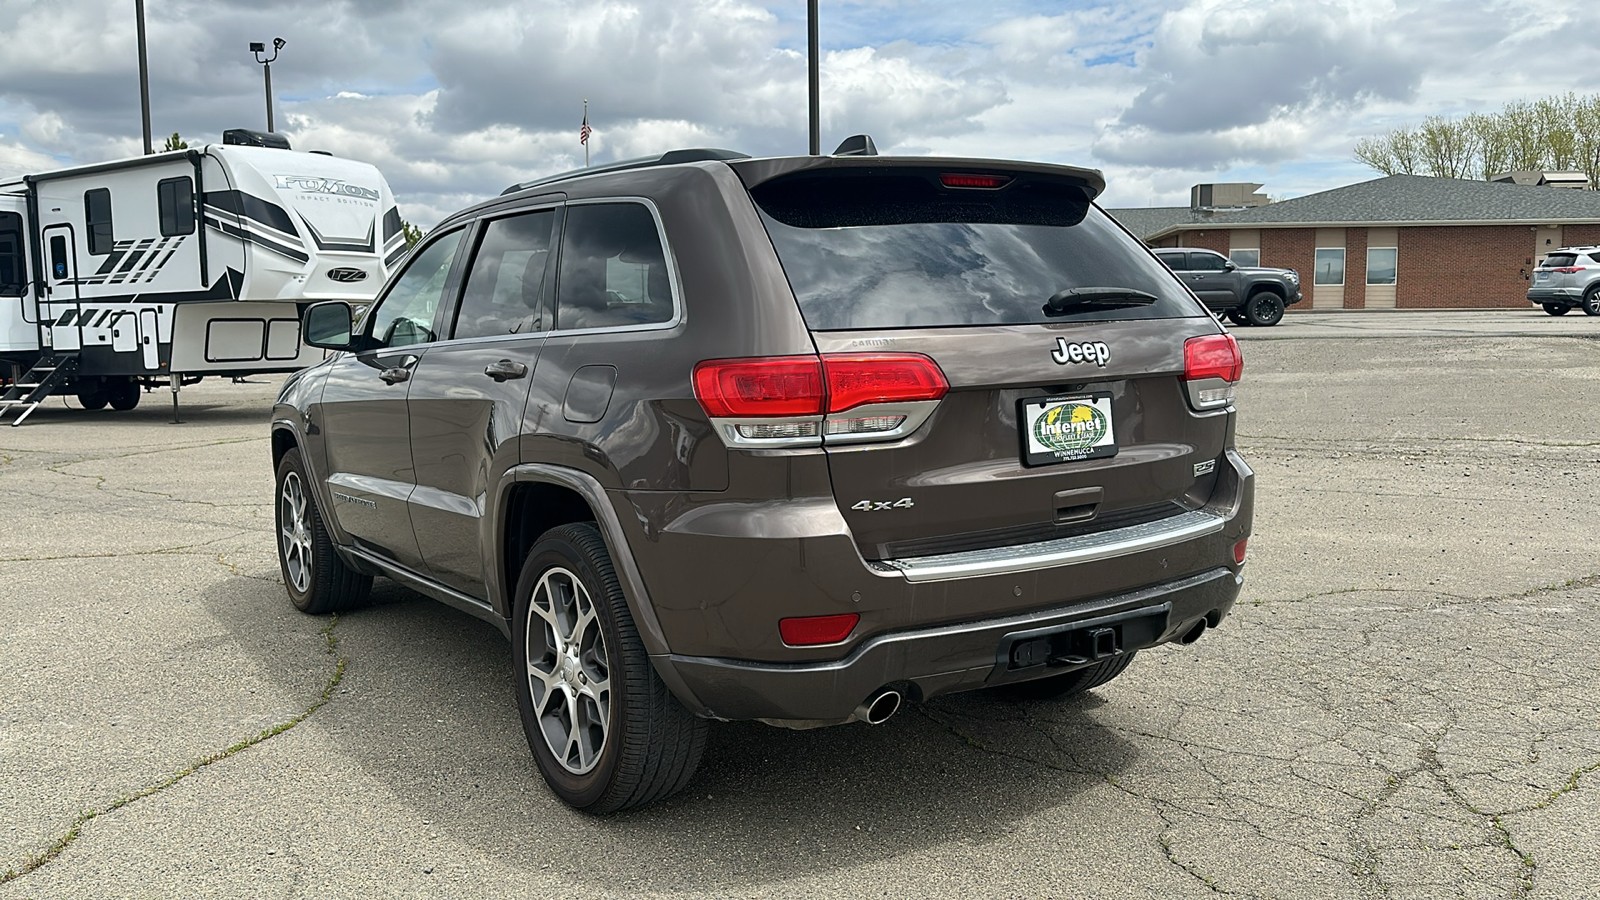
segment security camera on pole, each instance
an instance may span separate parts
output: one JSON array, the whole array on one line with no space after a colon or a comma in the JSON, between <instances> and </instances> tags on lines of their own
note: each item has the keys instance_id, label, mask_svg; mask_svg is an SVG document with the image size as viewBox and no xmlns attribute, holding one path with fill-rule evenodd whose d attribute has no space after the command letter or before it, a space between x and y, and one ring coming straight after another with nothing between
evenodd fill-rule
<instances>
[{"instance_id":1,"label":"security camera on pole","mask_svg":"<svg viewBox=\"0 0 1600 900\"><path fill-rule=\"evenodd\" d=\"M270 70L271 63L276 60L279 51L286 45L286 41L281 37L273 38L271 57L262 58L266 50L264 42L250 42L249 47L250 51L254 54L256 61L264 67L264 71L266 106L266 130L270 133L274 131L273 103L273 95Z\"/></svg>"}]
</instances>

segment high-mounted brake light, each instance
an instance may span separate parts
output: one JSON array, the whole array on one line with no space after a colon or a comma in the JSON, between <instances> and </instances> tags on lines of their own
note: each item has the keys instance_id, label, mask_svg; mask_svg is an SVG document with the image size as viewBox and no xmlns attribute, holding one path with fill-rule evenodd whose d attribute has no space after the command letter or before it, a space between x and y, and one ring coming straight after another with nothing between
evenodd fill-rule
<instances>
[{"instance_id":1,"label":"high-mounted brake light","mask_svg":"<svg viewBox=\"0 0 1600 900\"><path fill-rule=\"evenodd\" d=\"M997 189L1003 187L1011 181L1011 176L999 175L960 173L941 173L939 177L942 184L948 188L991 189Z\"/></svg>"},{"instance_id":2,"label":"high-mounted brake light","mask_svg":"<svg viewBox=\"0 0 1600 900\"><path fill-rule=\"evenodd\" d=\"M825 438L830 442L898 439L919 427L949 388L948 382L936 363L926 355L910 353L868 353L711 360L696 365L692 378L696 398L730 445L759 446L814 446ZM856 409L856 415L842 415Z\"/></svg>"},{"instance_id":3,"label":"high-mounted brake light","mask_svg":"<svg viewBox=\"0 0 1600 900\"><path fill-rule=\"evenodd\" d=\"M1194 337L1187 340L1184 347L1184 378L1192 407L1200 411L1225 407L1233 402L1236 384L1242 376L1243 364L1242 354L1236 338L1229 333Z\"/></svg>"}]
</instances>

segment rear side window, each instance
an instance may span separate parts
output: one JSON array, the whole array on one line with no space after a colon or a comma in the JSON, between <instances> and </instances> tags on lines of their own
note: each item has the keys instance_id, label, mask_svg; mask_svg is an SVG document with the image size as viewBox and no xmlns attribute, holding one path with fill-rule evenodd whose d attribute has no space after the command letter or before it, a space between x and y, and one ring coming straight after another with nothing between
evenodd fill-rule
<instances>
[{"instance_id":1,"label":"rear side window","mask_svg":"<svg viewBox=\"0 0 1600 900\"><path fill-rule=\"evenodd\" d=\"M1545 268L1569 267L1574 265L1577 259L1577 255L1572 253L1552 253L1546 257L1540 267Z\"/></svg>"},{"instance_id":2,"label":"rear side window","mask_svg":"<svg viewBox=\"0 0 1600 900\"><path fill-rule=\"evenodd\" d=\"M568 208L563 230L557 287L556 326L562 330L623 327L670 322L674 317L670 276L655 219L648 208L635 202L574 205Z\"/></svg>"},{"instance_id":3,"label":"rear side window","mask_svg":"<svg viewBox=\"0 0 1600 900\"><path fill-rule=\"evenodd\" d=\"M23 245L23 221L21 215L13 212L0 212L0 296L22 296L27 278Z\"/></svg>"},{"instance_id":4,"label":"rear side window","mask_svg":"<svg viewBox=\"0 0 1600 900\"><path fill-rule=\"evenodd\" d=\"M943 187L936 169L893 172L870 169L803 174L766 182L751 191L809 328L816 330L888 329L1183 317L1204 314L1171 273L1087 199L1080 185L1067 180L1020 174L998 191ZM1061 290L1085 287L1123 288L1155 295L1156 303L1140 306L1076 306L1055 315L1046 315L1046 301Z\"/></svg>"},{"instance_id":5,"label":"rear side window","mask_svg":"<svg viewBox=\"0 0 1600 900\"><path fill-rule=\"evenodd\" d=\"M101 188L85 192L85 214L89 253L98 255L111 253L114 246L112 220L111 196L109 189Z\"/></svg>"},{"instance_id":6,"label":"rear side window","mask_svg":"<svg viewBox=\"0 0 1600 900\"><path fill-rule=\"evenodd\" d=\"M491 220L485 228L468 275L452 335L456 339L542 331L542 289L550 255L551 235L555 219L554 209Z\"/></svg>"},{"instance_id":7,"label":"rear side window","mask_svg":"<svg viewBox=\"0 0 1600 900\"><path fill-rule=\"evenodd\" d=\"M195 219L193 197L193 181L189 176L160 180L157 186L160 233L164 237L192 234L195 228Z\"/></svg>"}]
</instances>

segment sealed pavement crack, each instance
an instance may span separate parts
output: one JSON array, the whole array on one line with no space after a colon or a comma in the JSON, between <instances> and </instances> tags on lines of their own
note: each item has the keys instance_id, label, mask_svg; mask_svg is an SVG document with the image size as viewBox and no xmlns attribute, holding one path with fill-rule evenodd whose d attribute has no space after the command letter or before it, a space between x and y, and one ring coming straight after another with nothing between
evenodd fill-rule
<instances>
[{"instance_id":1,"label":"sealed pavement crack","mask_svg":"<svg viewBox=\"0 0 1600 900\"><path fill-rule=\"evenodd\" d=\"M186 766L135 792L119 798L103 807L84 811L47 847L0 875L0 886L39 870L58 857L76 840L91 821L166 790L212 765L227 759L292 729L330 702L346 671L348 659L338 653L339 640L334 631L338 621L335 615L319 633L325 639L325 653L334 659L333 671L317 698L301 712L290 718L225 748L195 760Z\"/></svg>"}]
</instances>

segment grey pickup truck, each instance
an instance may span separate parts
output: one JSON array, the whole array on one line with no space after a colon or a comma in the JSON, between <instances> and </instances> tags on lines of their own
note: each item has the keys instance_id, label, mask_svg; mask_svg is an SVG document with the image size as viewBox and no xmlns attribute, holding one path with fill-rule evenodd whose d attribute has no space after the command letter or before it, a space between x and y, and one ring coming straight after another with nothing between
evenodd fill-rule
<instances>
[{"instance_id":1,"label":"grey pickup truck","mask_svg":"<svg viewBox=\"0 0 1600 900\"><path fill-rule=\"evenodd\" d=\"M1287 307L1301 301L1299 274L1294 269L1263 267L1241 267L1217 252L1201 248L1156 248L1155 253L1196 295L1213 312L1225 314L1235 325L1271 326L1280 321Z\"/></svg>"}]
</instances>

